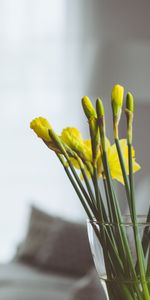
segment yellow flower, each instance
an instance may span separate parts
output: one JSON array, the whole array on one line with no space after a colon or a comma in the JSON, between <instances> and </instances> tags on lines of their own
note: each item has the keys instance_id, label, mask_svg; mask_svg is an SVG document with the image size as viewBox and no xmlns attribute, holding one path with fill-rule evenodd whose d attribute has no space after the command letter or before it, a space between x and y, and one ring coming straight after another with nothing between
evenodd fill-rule
<instances>
[{"instance_id":1,"label":"yellow flower","mask_svg":"<svg viewBox=\"0 0 150 300\"><path fill-rule=\"evenodd\" d=\"M91 140L84 140L82 137L81 133L76 128L72 128L68 127L68 128L63 129L62 133L60 137L62 142L63 142L74 151L76 152L81 159L83 159L85 169L87 176L91 176L90 175L87 169L87 164L89 168L90 167L92 162L92 153ZM74 157L70 157L70 159L73 165L76 169L80 169L80 167L78 161ZM82 179L82 176L81 177Z\"/></svg>"},{"instance_id":2,"label":"yellow flower","mask_svg":"<svg viewBox=\"0 0 150 300\"><path fill-rule=\"evenodd\" d=\"M30 128L34 130L38 137L42 139L49 149L53 150L54 152L61 153L60 149L55 144L50 137L48 131L49 129L53 129L52 128L48 121L42 117L38 117L31 121L30 126Z\"/></svg>"},{"instance_id":3,"label":"yellow flower","mask_svg":"<svg viewBox=\"0 0 150 300\"><path fill-rule=\"evenodd\" d=\"M82 104L85 114L88 119L93 118L97 118L96 112L90 99L88 98L90 97L84 96L82 99Z\"/></svg>"},{"instance_id":4,"label":"yellow flower","mask_svg":"<svg viewBox=\"0 0 150 300\"><path fill-rule=\"evenodd\" d=\"M126 98L126 109L133 113L134 111L134 100L133 95L129 92L128 91Z\"/></svg>"},{"instance_id":5,"label":"yellow flower","mask_svg":"<svg viewBox=\"0 0 150 300\"><path fill-rule=\"evenodd\" d=\"M60 137L63 142L69 146L72 150L77 151L75 150L79 151L82 151L83 149L83 140L81 134L78 130L79 129L73 128L68 127L64 129L63 130Z\"/></svg>"},{"instance_id":6,"label":"yellow flower","mask_svg":"<svg viewBox=\"0 0 150 300\"><path fill-rule=\"evenodd\" d=\"M46 119L42 117L38 117L31 121L30 126L30 128L34 130L34 131L37 135L40 138L47 142L51 141L51 139L48 132L48 129L51 129L51 125L49 123Z\"/></svg>"},{"instance_id":7,"label":"yellow flower","mask_svg":"<svg viewBox=\"0 0 150 300\"><path fill-rule=\"evenodd\" d=\"M124 90L123 86L122 86L118 84L115 84L117 85L113 85L115 86L113 87L111 95L112 103L116 106L121 108L123 103L123 100Z\"/></svg>"},{"instance_id":8,"label":"yellow flower","mask_svg":"<svg viewBox=\"0 0 150 300\"><path fill-rule=\"evenodd\" d=\"M124 184L124 182L121 169L119 160L117 152L116 146L114 143L108 150L108 161L112 178L115 179L123 184ZM126 169L127 175L129 174L128 159L128 148L126 139L121 139L120 141L120 145L122 152ZM133 167L133 171L134 173L140 170L140 166L135 160L135 152L133 147L132 150Z\"/></svg>"},{"instance_id":9,"label":"yellow flower","mask_svg":"<svg viewBox=\"0 0 150 300\"><path fill-rule=\"evenodd\" d=\"M75 128L71 128L70 127L63 129L63 130L60 137L62 141L74 151L81 157L86 161L91 162L92 162L92 158L91 141L89 140L83 140L81 133Z\"/></svg>"}]
</instances>

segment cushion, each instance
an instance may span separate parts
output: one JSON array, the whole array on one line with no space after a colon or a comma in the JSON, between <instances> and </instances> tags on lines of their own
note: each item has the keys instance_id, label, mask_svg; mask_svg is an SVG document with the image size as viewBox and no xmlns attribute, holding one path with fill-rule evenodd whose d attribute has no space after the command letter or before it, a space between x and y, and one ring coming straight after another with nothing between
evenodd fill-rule
<instances>
[{"instance_id":1,"label":"cushion","mask_svg":"<svg viewBox=\"0 0 150 300\"><path fill-rule=\"evenodd\" d=\"M24 241L18 246L17 253L15 259L30 263L36 263L36 256L40 248L43 244L47 238L47 236L52 237L53 240L53 230L56 231L56 230L59 225L59 219L51 216L37 208L33 206L31 208L31 213L28 228L26 237ZM51 228L51 233L50 231Z\"/></svg>"},{"instance_id":2,"label":"cushion","mask_svg":"<svg viewBox=\"0 0 150 300\"><path fill-rule=\"evenodd\" d=\"M33 206L31 210L31 214L26 238L20 245L17 252L16 259L23 262L35 265L37 267L46 271L61 273L68 275L77 276L83 276L93 265L93 261L88 240L86 228L83 224L79 224L67 221L60 218L51 216L37 208Z\"/></svg>"},{"instance_id":3,"label":"cushion","mask_svg":"<svg viewBox=\"0 0 150 300\"><path fill-rule=\"evenodd\" d=\"M100 282L98 278L98 275L94 268L88 272L88 274L76 282L73 287L71 293L70 300L86 300L90 299L95 300L106 300L106 298L103 287Z\"/></svg>"},{"instance_id":4,"label":"cushion","mask_svg":"<svg viewBox=\"0 0 150 300\"><path fill-rule=\"evenodd\" d=\"M38 254L37 259L40 266L45 269L55 271L61 273L69 274L75 276L81 276L88 272L92 265L93 267L93 262L88 240L86 228L84 225L80 224L73 223L65 221L62 221L61 228L60 226L54 240L53 241L53 245L51 245L51 236L49 236L41 248Z\"/></svg>"}]
</instances>

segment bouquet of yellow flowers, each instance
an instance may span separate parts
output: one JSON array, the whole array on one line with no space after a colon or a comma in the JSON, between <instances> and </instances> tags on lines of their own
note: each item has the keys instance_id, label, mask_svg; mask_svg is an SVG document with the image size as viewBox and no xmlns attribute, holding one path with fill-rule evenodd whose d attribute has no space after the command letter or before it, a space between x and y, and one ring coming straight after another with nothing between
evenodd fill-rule
<instances>
[{"instance_id":1,"label":"bouquet of yellow flowers","mask_svg":"<svg viewBox=\"0 0 150 300\"><path fill-rule=\"evenodd\" d=\"M39 138L41 138L48 148L54 151L62 165L86 212L88 217L88 230L91 247L96 267L101 281L103 281L107 299L114 300L150 300L150 209L147 216L139 218L136 211L134 187L133 174L141 168L135 159L135 152L132 143L132 131L134 108L134 100L132 94L128 92L126 98L126 106L125 111L127 122L127 139L119 139L119 124L122 111L124 92L124 88L118 84L113 87L111 95L111 100L113 119L114 145L111 145L106 134L104 106L100 98L96 99L96 109L87 96L82 98L82 104L84 112L88 120L90 136L90 140L84 140L80 132L75 128L64 128L60 136L56 134L49 122L42 117L36 118L31 122L30 126L35 132ZM129 216L123 216L120 209L120 205L117 196L114 185L113 180L117 180L124 185L128 208L129 208ZM99 185L99 180L103 181L103 189L105 192L103 194Z\"/></svg>"}]
</instances>

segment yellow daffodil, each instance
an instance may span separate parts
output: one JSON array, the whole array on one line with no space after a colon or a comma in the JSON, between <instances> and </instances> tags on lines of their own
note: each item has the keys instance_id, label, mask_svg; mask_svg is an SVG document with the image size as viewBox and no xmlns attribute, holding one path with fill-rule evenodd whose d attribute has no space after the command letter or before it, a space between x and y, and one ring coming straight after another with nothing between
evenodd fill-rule
<instances>
[{"instance_id":1,"label":"yellow daffodil","mask_svg":"<svg viewBox=\"0 0 150 300\"><path fill-rule=\"evenodd\" d=\"M60 137L62 141L80 156L86 161L92 162L92 158L91 141L89 140L84 140L82 137L81 133L75 128L71 128L70 127L63 129L63 130Z\"/></svg>"},{"instance_id":2,"label":"yellow daffodil","mask_svg":"<svg viewBox=\"0 0 150 300\"><path fill-rule=\"evenodd\" d=\"M49 123L46 119L42 117L38 117L31 121L30 126L30 128L34 130L34 131L37 135L40 138L47 142L51 141L51 139L48 132L48 129L51 129L51 125Z\"/></svg>"},{"instance_id":3,"label":"yellow daffodil","mask_svg":"<svg viewBox=\"0 0 150 300\"><path fill-rule=\"evenodd\" d=\"M118 84L115 84L117 85L113 85L115 86L113 87L111 95L112 103L114 106L115 107L120 107L121 109L123 102L124 89L123 86L122 86Z\"/></svg>"},{"instance_id":4,"label":"yellow daffodil","mask_svg":"<svg viewBox=\"0 0 150 300\"><path fill-rule=\"evenodd\" d=\"M54 151L58 153L61 153L57 146L55 144L52 140L49 135L48 130L52 130L50 129L52 128L50 124L46 119L42 117L38 117L38 118L33 119L30 124L30 128L34 130L34 131L40 139L41 138L48 147L49 148Z\"/></svg>"},{"instance_id":5,"label":"yellow daffodil","mask_svg":"<svg viewBox=\"0 0 150 300\"><path fill-rule=\"evenodd\" d=\"M88 119L93 118L97 118L96 112L94 107L90 99L88 98L90 97L84 96L82 99L82 104L85 114Z\"/></svg>"},{"instance_id":6,"label":"yellow daffodil","mask_svg":"<svg viewBox=\"0 0 150 300\"><path fill-rule=\"evenodd\" d=\"M117 151L116 146L115 144L111 145L108 139L106 138L105 143L106 141L106 149L108 158L108 162L112 179L116 180L123 184L124 184L124 182L121 169ZM126 139L121 139L120 141L120 145L122 153L124 160L127 175L129 174L128 161L128 148ZM86 154L90 162L91 160L92 162L92 153L91 142L90 140L86 140L85 143ZM97 168L98 174L101 178L103 170L102 163L101 152L99 152L99 154L97 162ZM133 171L134 173L140 170L140 166L135 160L135 152L133 147L132 149L133 167ZM74 161L74 166L77 168L79 168L78 163ZM87 170L87 175L89 175L88 172Z\"/></svg>"},{"instance_id":7,"label":"yellow daffodil","mask_svg":"<svg viewBox=\"0 0 150 300\"><path fill-rule=\"evenodd\" d=\"M112 146L110 146L107 153L108 153L108 161L112 178L115 179L123 184L124 184L124 182L121 169L120 164L118 157L116 146L114 143ZM120 145L124 160L127 175L129 174L128 161L128 148L126 139L121 139L120 141ZM140 166L135 160L135 152L133 147L132 149L133 169L133 172L138 172L136 171L140 170Z\"/></svg>"},{"instance_id":8,"label":"yellow daffodil","mask_svg":"<svg viewBox=\"0 0 150 300\"><path fill-rule=\"evenodd\" d=\"M64 144L65 144L68 146L79 155L80 158L83 159L86 174L88 175L86 176L90 176L89 171L88 173L87 164L90 168L92 161L92 153L91 140L84 140L82 137L81 133L76 128L72 128L68 127L68 128L63 129L62 133L60 137ZM80 169L80 167L78 161L74 157L70 157L70 159L72 163L75 168ZM90 165L90 166L88 165L89 163Z\"/></svg>"},{"instance_id":9,"label":"yellow daffodil","mask_svg":"<svg viewBox=\"0 0 150 300\"><path fill-rule=\"evenodd\" d=\"M81 134L78 130L79 129L73 128L68 127L68 128L63 129L63 130L60 137L63 142L67 145L73 150L76 151L76 150L79 151L83 151L83 147L84 145L83 140Z\"/></svg>"},{"instance_id":10,"label":"yellow daffodil","mask_svg":"<svg viewBox=\"0 0 150 300\"><path fill-rule=\"evenodd\" d=\"M90 176L86 163L90 163L92 166L92 149L91 140L84 140L80 132L76 128L72 128L68 127L68 128L63 129L62 133L60 137L60 140L79 155L85 163L85 170L88 176ZM48 130L51 130L51 126L47 120L41 117L34 119L30 124L30 128L33 129L37 136L41 138L49 148L57 153L61 153L60 149L55 144L52 140L49 135ZM112 179L115 179L122 183L124 183L121 169L117 151L115 144L111 145L108 139L105 137L107 155L108 157L108 162ZM129 174L128 161L128 148L126 139L120 140L120 145L122 153L124 160L127 176ZM98 153L97 166L97 171L99 176L102 176L103 169L102 164L101 152L100 149ZM137 172L140 168L139 164L135 160L135 153L132 147L133 167L133 172ZM77 159L70 157L71 161L75 168L80 169Z\"/></svg>"},{"instance_id":11,"label":"yellow daffodil","mask_svg":"<svg viewBox=\"0 0 150 300\"><path fill-rule=\"evenodd\" d=\"M126 109L127 109L131 112L133 113L134 111L134 100L133 95L129 92L128 91L126 98Z\"/></svg>"}]
</instances>

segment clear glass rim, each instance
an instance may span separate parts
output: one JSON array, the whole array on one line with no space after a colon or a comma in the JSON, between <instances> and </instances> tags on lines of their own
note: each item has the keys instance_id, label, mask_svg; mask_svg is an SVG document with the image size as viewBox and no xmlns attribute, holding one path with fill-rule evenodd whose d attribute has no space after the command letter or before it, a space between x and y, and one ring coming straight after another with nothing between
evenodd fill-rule
<instances>
[{"instance_id":1,"label":"clear glass rim","mask_svg":"<svg viewBox=\"0 0 150 300\"><path fill-rule=\"evenodd\" d=\"M123 220L124 221L119 223L113 222L100 222L94 218L92 220L88 219L87 218L87 223L93 224L101 226L119 226L117 225L132 226L133 228L134 224L131 219L131 216L127 214L126 214L122 216ZM150 226L150 221L147 221L147 215L137 215L137 223L135 224L142 226Z\"/></svg>"},{"instance_id":2,"label":"clear glass rim","mask_svg":"<svg viewBox=\"0 0 150 300\"><path fill-rule=\"evenodd\" d=\"M131 284L136 282L135 279L131 278L125 279L126 280L122 279L122 280L117 278L111 279L108 278L106 274L105 272L105 274L101 274L101 275L98 274L99 279L106 282L122 283ZM146 277L146 282L149 283L150 281L150 276ZM138 279L140 283L140 278L138 278Z\"/></svg>"}]
</instances>

